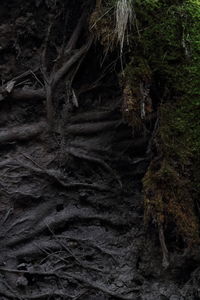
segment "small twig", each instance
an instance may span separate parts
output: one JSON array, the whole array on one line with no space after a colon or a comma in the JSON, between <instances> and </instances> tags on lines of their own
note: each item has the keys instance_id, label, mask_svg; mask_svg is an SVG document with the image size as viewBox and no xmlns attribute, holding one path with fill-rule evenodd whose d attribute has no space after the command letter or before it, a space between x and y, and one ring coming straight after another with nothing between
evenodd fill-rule
<instances>
[{"instance_id":1,"label":"small twig","mask_svg":"<svg viewBox=\"0 0 200 300\"><path fill-rule=\"evenodd\" d=\"M30 71L31 73L41 86L44 88L44 84L42 84L42 82L40 80L33 71Z\"/></svg>"},{"instance_id":2,"label":"small twig","mask_svg":"<svg viewBox=\"0 0 200 300\"><path fill-rule=\"evenodd\" d=\"M12 206L7 212L1 224L1 226L5 223L10 215L13 214L14 209Z\"/></svg>"},{"instance_id":3,"label":"small twig","mask_svg":"<svg viewBox=\"0 0 200 300\"><path fill-rule=\"evenodd\" d=\"M39 70L38 66L37 68L32 71L33 70L28 70L21 74L15 77L14 77L7 82L3 85L2 88L7 87L5 86L9 83L8 82L15 81L17 84L20 80L21 79L22 79L28 76L34 72L37 72Z\"/></svg>"},{"instance_id":4,"label":"small twig","mask_svg":"<svg viewBox=\"0 0 200 300\"><path fill-rule=\"evenodd\" d=\"M42 170L44 170L44 168L35 161L28 155L22 152L18 152L20 153L26 158L29 160L35 165Z\"/></svg>"},{"instance_id":5,"label":"small twig","mask_svg":"<svg viewBox=\"0 0 200 300\"><path fill-rule=\"evenodd\" d=\"M59 259L59 261L61 257L57 254L66 253L63 251L59 251L51 253L47 253L49 252L45 250L40 248L36 243L34 243L40 250L45 252L46 251L47 256L41 260L39 264L41 265L43 263L50 257L53 256ZM69 258L72 256L70 255L68 256L66 257ZM67 262L66 260L62 259L63 261Z\"/></svg>"},{"instance_id":6,"label":"small twig","mask_svg":"<svg viewBox=\"0 0 200 300\"><path fill-rule=\"evenodd\" d=\"M45 222L46 225L49 230L57 242L71 255L78 264L79 265L84 268L89 269L96 270L94 271L102 272L102 270L89 266L81 262L68 247L61 242L63 241L60 241L54 233L53 231L47 223Z\"/></svg>"},{"instance_id":7,"label":"small twig","mask_svg":"<svg viewBox=\"0 0 200 300\"><path fill-rule=\"evenodd\" d=\"M117 262L117 261L113 254L110 252L113 252L106 249L103 249L102 247L95 243L91 240L86 239L82 239L73 237L69 237L64 235L61 235L56 237L60 238L59 237L69 240L78 242L84 244L85 242L85 244L97 249L100 252L109 256L116 262Z\"/></svg>"},{"instance_id":8,"label":"small twig","mask_svg":"<svg viewBox=\"0 0 200 300\"><path fill-rule=\"evenodd\" d=\"M102 186L98 184L78 183L80 182L65 183L65 178L60 178L57 176L61 175L60 173L55 171L56 170L42 169L37 167L37 168L26 164L22 161L18 160L19 164L20 165L33 171L37 173L44 174L48 176L53 179L62 186L68 189L73 189L82 188L89 189L93 189L101 191L106 191L110 190L108 187Z\"/></svg>"},{"instance_id":9,"label":"small twig","mask_svg":"<svg viewBox=\"0 0 200 300\"><path fill-rule=\"evenodd\" d=\"M114 6L111 7L111 8L106 11L103 15L100 15L102 16L98 18L95 22L95 24L94 22L90 28L90 30L94 28L99 21L104 17L113 9L114 9Z\"/></svg>"},{"instance_id":10,"label":"small twig","mask_svg":"<svg viewBox=\"0 0 200 300\"><path fill-rule=\"evenodd\" d=\"M50 253L44 249L41 248L38 244L34 242L34 245L40 250L46 254L48 254L47 257L45 257L46 260L47 258L48 257L53 256L59 259L59 261L62 261L66 263L67 264L68 264L68 260L67 262L66 260L55 253ZM60 250L59 252L61 252Z\"/></svg>"}]
</instances>

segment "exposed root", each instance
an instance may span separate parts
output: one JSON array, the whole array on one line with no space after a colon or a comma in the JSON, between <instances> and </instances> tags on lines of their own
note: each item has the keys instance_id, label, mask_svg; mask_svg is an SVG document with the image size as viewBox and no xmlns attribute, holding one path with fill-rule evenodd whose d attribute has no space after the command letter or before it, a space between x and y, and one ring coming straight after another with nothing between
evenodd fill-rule
<instances>
[{"instance_id":1,"label":"exposed root","mask_svg":"<svg viewBox=\"0 0 200 300\"><path fill-rule=\"evenodd\" d=\"M66 208L58 215L57 214L45 218L45 223L42 221L34 228L29 229L29 232L25 235L10 238L5 244L6 245L10 247L12 246L12 247L17 245L21 243L34 238L47 231L47 228L46 223L47 225L55 230L59 228L65 228L65 227L68 223L72 224L74 222L89 222L93 223L93 222L97 221L101 222L106 225L107 224L112 227L131 226L131 220L127 220L121 219L118 217L113 216L115 217L110 218L110 215L107 216L103 215L91 215L91 211L88 209L82 209L81 213L76 209L75 208L71 210L70 210Z\"/></svg>"},{"instance_id":2,"label":"exposed root","mask_svg":"<svg viewBox=\"0 0 200 300\"><path fill-rule=\"evenodd\" d=\"M103 286L88 280L81 276L68 272L46 271L47 272L39 271L29 271L23 270L23 271L12 269L4 268L0 268L0 271L3 272L13 273L20 274L20 273L32 275L45 276L53 276L59 279L64 279L68 280L70 279L74 279L84 284L84 286L92 288L100 291L116 298L117 299L130 300L134 299L131 297L120 295L110 290ZM138 293L140 289L141 288L135 288L130 291Z\"/></svg>"},{"instance_id":3,"label":"exposed root","mask_svg":"<svg viewBox=\"0 0 200 300\"><path fill-rule=\"evenodd\" d=\"M116 255L113 251L106 249L103 248L99 245L93 241L91 240L86 239L82 239L71 237L70 237L63 235L59 236L58 234L57 238L60 238L68 240L77 242L84 245L89 246L98 250L100 253L105 254L109 256L113 259L113 261L117 262L117 261L114 255Z\"/></svg>"},{"instance_id":4,"label":"exposed root","mask_svg":"<svg viewBox=\"0 0 200 300\"><path fill-rule=\"evenodd\" d=\"M70 117L69 121L73 124L92 122L96 122L105 121L112 117L112 121L113 119L113 112L108 111L102 112L90 111L92 112L84 112L75 116Z\"/></svg>"},{"instance_id":5,"label":"exposed root","mask_svg":"<svg viewBox=\"0 0 200 300\"><path fill-rule=\"evenodd\" d=\"M8 129L7 128L5 129L0 130L0 144L20 140L26 140L31 138L41 133L46 129L47 125L45 122L39 122L41 123L36 123L29 125L25 125L17 127L12 127Z\"/></svg>"},{"instance_id":6,"label":"exposed root","mask_svg":"<svg viewBox=\"0 0 200 300\"><path fill-rule=\"evenodd\" d=\"M64 275L62 276L63 280L64 278L67 279L71 278L75 279L79 281L88 287L98 290L108 295L115 297L116 299L131 300L134 298L126 296L125 296L117 294L118 293L113 292L105 287L101 285L97 284L99 283L94 283L78 275L73 274L68 272L64 272ZM132 289L132 292L134 292L138 293L140 289L138 288L134 288L136 289Z\"/></svg>"},{"instance_id":7,"label":"exposed root","mask_svg":"<svg viewBox=\"0 0 200 300\"><path fill-rule=\"evenodd\" d=\"M18 160L18 162L19 166L23 166L25 168L32 170L33 172L45 175L53 179L62 186L70 190L73 189L81 188L98 190L99 191L107 191L111 189L107 189L109 188L102 185L96 184L78 183L77 182L65 183L66 178L62 177L61 178L62 174L60 172L55 170L42 168L37 168Z\"/></svg>"},{"instance_id":8,"label":"exposed root","mask_svg":"<svg viewBox=\"0 0 200 300\"><path fill-rule=\"evenodd\" d=\"M71 58L66 61L63 65L55 74L52 78L52 89L56 89L55 88L63 76L67 75L66 74L71 68L82 56L83 55L88 51L92 44L93 39L91 36L90 38L86 44L81 48L75 52L76 53L72 55Z\"/></svg>"},{"instance_id":9,"label":"exposed root","mask_svg":"<svg viewBox=\"0 0 200 300\"><path fill-rule=\"evenodd\" d=\"M79 20L75 29L70 39L69 40L65 49L65 54L70 54L70 53L76 46L78 40L80 36L81 32L83 28L84 23L86 18L86 14L84 13L83 13Z\"/></svg>"},{"instance_id":10,"label":"exposed root","mask_svg":"<svg viewBox=\"0 0 200 300\"><path fill-rule=\"evenodd\" d=\"M45 98L45 93L44 89L40 88L42 89L15 89L10 93L5 93L1 94L1 100L6 100L4 99L10 98L16 100L44 100Z\"/></svg>"},{"instance_id":11,"label":"exposed root","mask_svg":"<svg viewBox=\"0 0 200 300\"><path fill-rule=\"evenodd\" d=\"M22 218L12 223L11 225L6 232L8 233L10 231L14 228L17 228L15 227L30 220L30 218L29 217L25 217L23 218Z\"/></svg>"},{"instance_id":12,"label":"exposed root","mask_svg":"<svg viewBox=\"0 0 200 300\"><path fill-rule=\"evenodd\" d=\"M56 291L53 289L54 290L45 293L37 294L36 293L32 295L25 295L22 297L26 297L22 299L30 300L28 299L33 300L37 300L48 299L54 297L55 297L56 300L58 298L56 297L61 297L61 299L65 299L63 298L64 296L66 300L67 299L76 299L75 297L70 295L65 292L67 291L63 291L63 293L60 291Z\"/></svg>"},{"instance_id":13,"label":"exposed root","mask_svg":"<svg viewBox=\"0 0 200 300\"><path fill-rule=\"evenodd\" d=\"M14 299L23 300L24 298L25 297L21 297L18 292L19 291L14 290L5 280L0 280L0 282L6 287L6 291L2 286L2 289L0 289L0 295L5 296L9 298ZM9 291L11 292L8 292Z\"/></svg>"},{"instance_id":14,"label":"exposed root","mask_svg":"<svg viewBox=\"0 0 200 300\"><path fill-rule=\"evenodd\" d=\"M102 272L102 270L88 265L84 263L79 259L76 256L73 252L73 251L70 250L69 247L68 247L62 242L63 241L57 238L57 237L52 230L48 224L46 224L49 230L52 234L53 236L61 247L74 258L75 262L83 268L86 269L90 269L98 272Z\"/></svg>"},{"instance_id":15,"label":"exposed root","mask_svg":"<svg viewBox=\"0 0 200 300\"><path fill-rule=\"evenodd\" d=\"M75 135L87 135L94 134L108 130L114 129L121 123L118 121L109 121L105 122L97 122L93 124L89 123L80 124L76 124L68 126L67 131L67 133Z\"/></svg>"},{"instance_id":16,"label":"exposed root","mask_svg":"<svg viewBox=\"0 0 200 300\"><path fill-rule=\"evenodd\" d=\"M120 189L122 189L122 183L121 181L110 166L103 160L102 159L90 156L80 152L82 151L75 148L71 148L71 147L67 150L67 154L68 153L77 158L89 161L90 162L94 163L99 165L111 174L117 181L119 185Z\"/></svg>"},{"instance_id":17,"label":"exposed root","mask_svg":"<svg viewBox=\"0 0 200 300\"><path fill-rule=\"evenodd\" d=\"M31 242L24 246L21 246L18 250L14 250L10 255L12 257L22 258L26 256L27 257L40 257L41 255L41 253L43 253L41 249L45 250L43 251L50 249L54 253L49 253L53 255L54 254L61 249L60 245L58 245L58 243L54 241L42 240L38 240L38 243L40 247L40 249L38 249L38 246L34 243L36 242Z\"/></svg>"},{"instance_id":18,"label":"exposed root","mask_svg":"<svg viewBox=\"0 0 200 300\"><path fill-rule=\"evenodd\" d=\"M61 292L59 289L59 291L51 290L53 291L49 292L38 294L27 296L26 297L27 300L36 300L49 299L49 297L61 297L61 299L70 299L77 300L81 298L82 296L86 294L86 291L81 293L76 296L73 296L66 293L66 291Z\"/></svg>"}]
</instances>

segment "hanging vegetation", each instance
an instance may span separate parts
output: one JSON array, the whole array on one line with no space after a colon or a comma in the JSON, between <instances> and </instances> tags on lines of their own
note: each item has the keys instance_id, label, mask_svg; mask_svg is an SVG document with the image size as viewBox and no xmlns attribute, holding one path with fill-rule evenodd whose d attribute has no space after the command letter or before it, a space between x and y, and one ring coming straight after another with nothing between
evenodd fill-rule
<instances>
[{"instance_id":1,"label":"hanging vegetation","mask_svg":"<svg viewBox=\"0 0 200 300\"><path fill-rule=\"evenodd\" d=\"M199 241L199 195L200 137L200 128L199 115L200 95L199 84L200 62L199 58L200 50L200 2L196 0L172 1L153 0L117 1L110 0L109 2L102 2L101 10L106 11L110 7L115 6L115 14L111 13L104 16L101 22L107 22L107 32L117 32L117 39L120 44L120 52L126 53L122 81L122 87L124 91L124 101L123 110L125 118L134 128L138 127L145 131L147 119L151 119L157 114L151 147L152 155L152 160L148 170L143 180L145 196L145 219L147 224L157 224L158 229L165 260L167 259L165 238L163 233L166 232L168 242L181 239L184 246L189 245L196 245ZM101 24L97 24L97 31L101 32ZM127 27L132 24L132 30L128 33ZM114 28L112 19L116 19L116 28Z\"/></svg>"}]
</instances>

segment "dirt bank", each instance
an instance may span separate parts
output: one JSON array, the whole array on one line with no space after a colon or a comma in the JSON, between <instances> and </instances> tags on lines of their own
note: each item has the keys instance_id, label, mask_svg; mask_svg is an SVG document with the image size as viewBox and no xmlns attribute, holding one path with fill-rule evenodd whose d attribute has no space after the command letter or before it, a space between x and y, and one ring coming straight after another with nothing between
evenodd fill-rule
<instances>
[{"instance_id":1,"label":"dirt bank","mask_svg":"<svg viewBox=\"0 0 200 300\"><path fill-rule=\"evenodd\" d=\"M147 232L143 225L143 205L142 180L151 159L149 149L155 120L150 124L148 132L136 132L123 121L121 110L122 102L122 94L117 77L118 62L112 57L104 55L102 48L89 33L87 24L88 16L93 8L92 0L83 4L79 1L22 1L2 1L0 13L0 65L2 86L0 96L0 195L0 246L1 250L0 263L0 299L76 299L89 300L105 299L178 300L183 299L192 300L199 299L199 285L198 254L194 258L188 253L181 255L173 249L168 269L162 267L162 252L153 223L151 232Z\"/></svg>"}]
</instances>

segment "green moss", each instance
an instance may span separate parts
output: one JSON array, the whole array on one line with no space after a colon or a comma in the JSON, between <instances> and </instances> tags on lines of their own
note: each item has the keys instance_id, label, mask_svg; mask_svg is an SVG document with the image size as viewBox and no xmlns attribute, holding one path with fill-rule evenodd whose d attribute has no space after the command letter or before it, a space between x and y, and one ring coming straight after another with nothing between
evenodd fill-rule
<instances>
[{"instance_id":1,"label":"green moss","mask_svg":"<svg viewBox=\"0 0 200 300\"><path fill-rule=\"evenodd\" d=\"M159 126L155 140L158 156L152 162L144 179L144 188L146 192L145 203L147 220L149 215L158 222L167 227L170 222L176 226L177 231L188 243L198 240L199 230L199 222L195 210L195 202L200 194L200 177L199 173L200 165L200 120L199 116L200 104L200 0L133 0L134 17L131 32L127 33L129 42L124 49L125 57L123 77L122 83L133 91L133 104L138 107L142 96L138 93L141 83L154 83L160 94L160 106L158 110L159 118ZM109 0L102 4L106 9L115 6L117 0ZM107 21L108 31L114 32L114 22ZM154 197L148 197L148 189L153 190ZM114 19L114 10L108 17ZM139 114L139 110L134 111Z\"/></svg>"},{"instance_id":2,"label":"green moss","mask_svg":"<svg viewBox=\"0 0 200 300\"><path fill-rule=\"evenodd\" d=\"M200 123L199 118L200 96L200 82L199 78L200 70L200 1L194 1L152 1L135 1L134 7L137 19L137 27L134 34L131 34L131 43L128 48L131 58L125 70L126 75L133 85L142 78L146 72L144 67L136 61L139 56L151 70L152 78L162 90L161 99L162 104L159 110L160 125L156 138L157 150L161 155L159 164L156 168L157 159L153 160L144 179L144 187L147 193L145 203L147 216L150 212L151 218L156 219L158 223L162 222L166 227L169 222L176 224L177 231L188 243L197 242L199 233L199 222L195 210L195 201L199 195L200 139ZM148 197L148 189L153 190L154 197Z\"/></svg>"}]
</instances>

